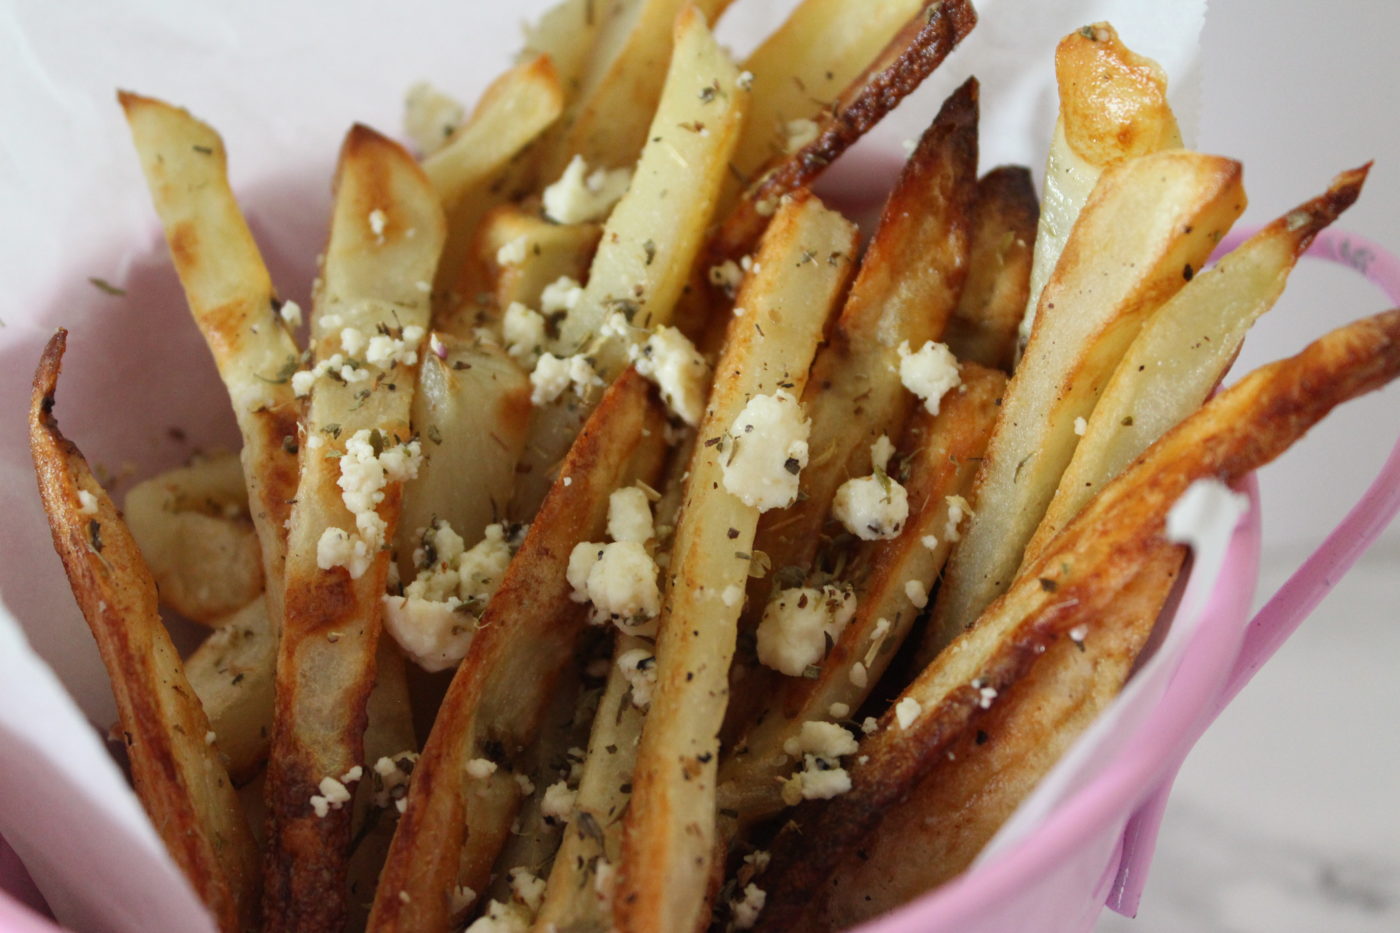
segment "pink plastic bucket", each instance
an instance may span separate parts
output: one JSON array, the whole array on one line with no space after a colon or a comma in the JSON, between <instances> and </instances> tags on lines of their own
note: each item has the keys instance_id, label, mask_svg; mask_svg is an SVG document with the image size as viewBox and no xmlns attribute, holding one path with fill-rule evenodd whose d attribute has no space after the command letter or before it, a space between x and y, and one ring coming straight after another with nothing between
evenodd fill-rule
<instances>
[{"instance_id":1,"label":"pink plastic bucket","mask_svg":"<svg viewBox=\"0 0 1400 933\"><path fill-rule=\"evenodd\" d=\"M1376 538L1400 508L1400 445L1398 441L1377 477L1350 513L1257 614L1249 618L1259 567L1260 535L1257 487L1252 479L1245 485L1254 507L1236 531L1220 580L1165 695L1139 731L1112 762L1079 788L1036 832L1002 854L942 888L860 928L867 933L1020 933L1028 929L1065 932L1090 930L1105 905L1131 916L1137 909L1171 783L1188 752L1207 727ZM1378 285L1393 303L1400 304L1400 261L1376 244L1356 236L1326 230L1315 242L1309 255L1348 266ZM0 933L51 933L60 929L44 916L43 901L14 854L0 838ZM1221 247L1226 251L1254 231L1233 234Z\"/></svg>"}]
</instances>

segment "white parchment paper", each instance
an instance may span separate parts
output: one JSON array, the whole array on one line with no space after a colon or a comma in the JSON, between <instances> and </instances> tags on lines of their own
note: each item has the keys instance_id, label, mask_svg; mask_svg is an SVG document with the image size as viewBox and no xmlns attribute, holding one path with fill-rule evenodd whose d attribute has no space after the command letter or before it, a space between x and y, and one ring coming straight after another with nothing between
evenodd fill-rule
<instances>
[{"instance_id":1,"label":"white parchment paper","mask_svg":"<svg viewBox=\"0 0 1400 933\"><path fill-rule=\"evenodd\" d=\"M114 713L105 673L70 594L39 507L23 429L29 379L45 339L60 324L72 332L56 411L65 431L117 486L181 462L194 450L233 445L237 434L205 348L188 319L113 93L120 86L187 106L220 129L230 152L232 178L281 293L304 304L328 214L330 173L341 135L354 120L397 132L403 90L423 77L470 101L507 62L519 42L518 21L547 5L541 0L513 4L356 0L329 2L126 0L122 3L13 0L0 6L0 107L7 130L0 139L0 261L6 297L0 308L0 648L0 832L23 858L61 922L80 931L190 931L210 928L98 738ZM1021 161L1039 171L1054 115L1053 49L1060 36L1087 22L1110 19L1131 47L1160 61L1173 79L1173 100L1189 138L1196 114L1197 50L1205 0L1065 0L979 0L980 26L935 77L861 148L888 154L927 125L943 96L971 73L982 79L982 166ZM783 17L793 0L738 0L720 26L720 35L741 54ZM88 279L97 277L125 292L111 296Z\"/></svg>"}]
</instances>

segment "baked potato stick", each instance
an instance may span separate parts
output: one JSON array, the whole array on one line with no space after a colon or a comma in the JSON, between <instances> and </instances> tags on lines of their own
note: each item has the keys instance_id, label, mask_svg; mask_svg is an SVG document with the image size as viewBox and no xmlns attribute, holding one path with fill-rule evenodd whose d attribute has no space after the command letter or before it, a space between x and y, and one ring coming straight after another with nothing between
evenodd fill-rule
<instances>
[{"instance_id":1,"label":"baked potato stick","mask_svg":"<svg viewBox=\"0 0 1400 933\"><path fill-rule=\"evenodd\" d=\"M513 159L558 117L563 108L563 91L549 57L539 56L513 68L496 80L483 94L470 119L458 129L444 147L423 161L423 169L441 199L448 221L448 234L436 275L425 278L434 282L446 310L456 304L452 294L471 246L478 223L487 209L505 199L505 191L492 191L493 183L503 178Z\"/></svg>"},{"instance_id":2,"label":"baked potato stick","mask_svg":"<svg viewBox=\"0 0 1400 933\"><path fill-rule=\"evenodd\" d=\"M373 685L389 551L399 513L402 479L413 472L420 442L410 439L409 421L418 349L429 315L429 296L417 286L432 275L446 228L439 200L418 165L400 146L358 124L348 134L341 150L331 228L312 321L316 367L292 378L312 395L305 424L303 467L288 534L284 631L279 652L273 742L268 768L269 850L265 888L265 917L269 930L325 931L343 929L347 915L346 861L350 842L350 808L331 805L335 783L348 784L363 762L366 701Z\"/></svg>"},{"instance_id":3,"label":"baked potato stick","mask_svg":"<svg viewBox=\"0 0 1400 933\"><path fill-rule=\"evenodd\" d=\"M832 163L921 83L976 24L976 15L969 0L932 0L916 13L885 47L878 57L815 119L816 132L811 141L782 157L745 191L736 206L727 213L709 248L718 259L737 259L751 251L783 195L809 185Z\"/></svg>"},{"instance_id":4,"label":"baked potato stick","mask_svg":"<svg viewBox=\"0 0 1400 933\"><path fill-rule=\"evenodd\" d=\"M597 29L602 18L596 0L563 0L541 14L537 21L525 25L525 42L522 57L535 56L548 56L554 64L562 88L568 93L579 86L583 71L589 59Z\"/></svg>"},{"instance_id":5,"label":"baked potato stick","mask_svg":"<svg viewBox=\"0 0 1400 933\"><path fill-rule=\"evenodd\" d=\"M1122 688L1175 580L1183 549L1163 542L1111 604L1083 621L1084 636L1055 640L1027 674L1007 691L972 729L964 730L906 800L885 813L859 854L846 857L807 911L801 929L839 931L885 912L951 879L965 869L1080 734L1100 715Z\"/></svg>"},{"instance_id":6,"label":"baked potato stick","mask_svg":"<svg viewBox=\"0 0 1400 933\"><path fill-rule=\"evenodd\" d=\"M613 924L623 931L693 931L708 914L705 902L714 856L718 741L742 600L725 594L741 593L748 578L759 510L727 490L726 467L743 445L765 442L740 430L737 422L751 399L785 393L800 398L814 353L830 313L848 284L858 240L855 228L812 197L798 195L777 213L756 258L761 271L748 277L737 301L746 311L735 318L698 436L705 438L692 460L663 599L657 646L657 681L638 753L633 796L626 816ZM777 474L796 473L793 455L780 446L772 456Z\"/></svg>"},{"instance_id":7,"label":"baked potato stick","mask_svg":"<svg viewBox=\"0 0 1400 933\"><path fill-rule=\"evenodd\" d=\"M979 179L973 215L967 278L957 307L948 322L944 339L959 360L974 362L1010 373L1015 360L1019 328L1028 299L1030 274L1039 207L1029 171L1021 166L1001 166Z\"/></svg>"},{"instance_id":8,"label":"baked potato stick","mask_svg":"<svg viewBox=\"0 0 1400 933\"><path fill-rule=\"evenodd\" d=\"M1116 369L1095 409L1046 513L1026 551L1023 563L1029 563L1101 486L1119 472L1146 447L1203 403L1233 361L1249 327L1276 302L1298 257L1305 252L1315 237L1356 200L1368 170L1368 166L1338 175L1327 192L1280 217L1207 270L1198 275L1150 317Z\"/></svg>"},{"instance_id":9,"label":"baked potato stick","mask_svg":"<svg viewBox=\"0 0 1400 933\"><path fill-rule=\"evenodd\" d=\"M822 808L808 803L794 811L793 826L776 839L767 876L769 899L760 923L764 929L781 929L801 915L807 901L845 856L864 841L883 813L906 798L937 762L945 760L947 747L1029 669L1037 657L1080 622L1111 605L1164 540L1166 513L1194 481L1209 478L1231 483L1279 455L1336 405L1379 387L1400 375L1400 308L1355 322L1324 336L1296 356L1258 369L1218 396L1163 437L1101 491L1053 541L1040 560L905 689L900 698L917 704L913 714L896 715L897 703L880 718L877 730L863 741L851 773L853 789ZM822 832L802 835L800 830L819 821Z\"/></svg>"},{"instance_id":10,"label":"baked potato stick","mask_svg":"<svg viewBox=\"0 0 1400 933\"><path fill-rule=\"evenodd\" d=\"M299 411L289 381L301 355L283 318L266 267L230 188L223 142L213 129L183 110L151 98L120 91L119 98L189 306L210 350L233 407L243 442L241 456L251 516L258 535L273 632L281 630L282 587L287 521L298 480L296 452Z\"/></svg>"},{"instance_id":11,"label":"baked potato stick","mask_svg":"<svg viewBox=\"0 0 1400 933\"><path fill-rule=\"evenodd\" d=\"M840 721L860 709L882 676L923 607L952 546L950 497L967 495L996 416L1006 378L998 371L963 363L962 380L965 391L950 393L937 417L921 410L911 423L900 449L908 451L909 474L904 483L911 506L908 520L897 538L859 544L849 563L855 583L858 609L812 677L784 677L763 668L764 680L751 679L743 688L761 690L762 702L744 704L753 711L744 720L748 729L720 770L719 810L731 813L740 830L783 809L783 783L792 762L783 749L808 721Z\"/></svg>"},{"instance_id":12,"label":"baked potato stick","mask_svg":"<svg viewBox=\"0 0 1400 933\"><path fill-rule=\"evenodd\" d=\"M1053 278L1046 286L1030 343L1010 385L974 491L974 517L950 564L921 655L922 664L976 620L986 606L1011 583L1025 547L1044 514L1078 441L1077 419L1088 419L1102 390L1146 318L1177 291L1204 262L1246 204L1238 162L1177 150L1146 155L1108 168L1077 223Z\"/></svg>"},{"instance_id":13,"label":"baked potato stick","mask_svg":"<svg viewBox=\"0 0 1400 933\"><path fill-rule=\"evenodd\" d=\"M271 630L264 598L260 594L243 608L220 621L218 627L185 661L185 672L204 710L233 780L241 787L258 776L266 759L271 735L275 690L275 674L278 638Z\"/></svg>"},{"instance_id":14,"label":"baked potato stick","mask_svg":"<svg viewBox=\"0 0 1400 933\"><path fill-rule=\"evenodd\" d=\"M586 607L572 599L565 573L574 544L599 539L605 527L610 493L635 477L653 479L663 452L664 409L650 397L648 384L630 369L610 388L568 454L561 479L552 488L483 617L477 633L452 682L413 774L407 805L382 872L369 928L378 931L448 931L463 913L452 896L485 892L494 860L508 833L521 795L513 772L519 748L529 745L549 706L554 684L571 661L587 615ZM467 768L477 758L495 766Z\"/></svg>"},{"instance_id":15,"label":"baked potato stick","mask_svg":"<svg viewBox=\"0 0 1400 933\"><path fill-rule=\"evenodd\" d=\"M548 141L542 164L542 179L553 182L573 157L581 157L591 169L631 166L654 133L653 114L657 110L674 45L679 46L679 33L674 31L681 19L698 19L713 23L733 0L626 0L596 5L592 15L601 17L592 49L579 77L579 90L562 119L556 137Z\"/></svg>"},{"instance_id":16,"label":"baked potato stick","mask_svg":"<svg viewBox=\"0 0 1400 933\"><path fill-rule=\"evenodd\" d=\"M1028 299L1020 332L1022 345L1028 340L1042 290L1054 271L1078 216L1104 169L1117 161L1183 145L1178 126L1166 98L1167 78L1157 63L1126 48L1111 25L1102 22L1086 26L1066 36L1056 49L1056 74L1061 107L1047 157L1045 190L1035 243Z\"/></svg>"},{"instance_id":17,"label":"baked potato stick","mask_svg":"<svg viewBox=\"0 0 1400 933\"><path fill-rule=\"evenodd\" d=\"M253 930L257 911L258 854L205 714L187 679L157 610L156 586L116 508L94 478L80 451L60 433L52 412L67 332L60 330L48 341L35 376L29 415L29 437L41 497L52 529L53 541L111 678L135 789L165 846L223 932Z\"/></svg>"}]
</instances>

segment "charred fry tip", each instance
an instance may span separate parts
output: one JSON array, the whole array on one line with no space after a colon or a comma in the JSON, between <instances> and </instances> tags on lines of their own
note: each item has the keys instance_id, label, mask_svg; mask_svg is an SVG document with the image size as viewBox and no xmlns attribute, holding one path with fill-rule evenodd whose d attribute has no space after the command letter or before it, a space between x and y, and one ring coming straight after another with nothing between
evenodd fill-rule
<instances>
[{"instance_id":1,"label":"charred fry tip","mask_svg":"<svg viewBox=\"0 0 1400 933\"><path fill-rule=\"evenodd\" d=\"M60 326L50 338L41 354L34 378L31 399L31 424L36 427L42 424L49 425L53 422L52 411L54 406L57 382L66 348L67 330Z\"/></svg>"}]
</instances>

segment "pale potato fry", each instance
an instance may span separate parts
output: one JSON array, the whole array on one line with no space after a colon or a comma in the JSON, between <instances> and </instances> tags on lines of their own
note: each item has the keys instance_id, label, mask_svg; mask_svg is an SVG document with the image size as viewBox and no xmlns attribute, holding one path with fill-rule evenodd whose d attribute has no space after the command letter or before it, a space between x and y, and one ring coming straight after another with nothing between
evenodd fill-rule
<instances>
[{"instance_id":1,"label":"pale potato fry","mask_svg":"<svg viewBox=\"0 0 1400 933\"><path fill-rule=\"evenodd\" d=\"M718 259L737 259L752 250L782 196L811 184L823 171L921 83L976 24L976 14L968 0L931 0L904 25L878 56L816 119L817 132L812 140L768 167L743 193L738 204L730 211L710 244L710 252Z\"/></svg>"},{"instance_id":2,"label":"pale potato fry","mask_svg":"<svg viewBox=\"0 0 1400 933\"><path fill-rule=\"evenodd\" d=\"M804 804L774 843L768 876L769 898L760 922L764 929L780 929L801 916L807 901L846 855L864 840L886 810L903 799L945 754L946 748L1029 669L1037 657L1075 625L1111 604L1163 539L1167 511L1194 481L1208 477L1230 483L1275 458L1338 404L1380 387L1400 374L1400 308L1345 326L1315 341L1297 356L1260 368L1218 396L1163 437L1096 496L1049 546L1042 557L964 634L900 694L918 704L918 713L901 726L893 705L863 742L851 774L853 789L822 807ZM823 832L801 834L819 821Z\"/></svg>"},{"instance_id":3,"label":"pale potato fry","mask_svg":"<svg viewBox=\"0 0 1400 933\"><path fill-rule=\"evenodd\" d=\"M347 918L346 868L351 826L349 808L329 808L320 816L313 798L324 798L323 780L340 780L363 762L365 706L374 681L375 658L389 555L380 545L392 539L401 501L399 482L384 474L380 500L358 514L350 512L338 481L353 440L373 446L374 462L391 449L410 460L409 420L415 374L411 329L427 327L430 299L417 285L431 277L446 232L440 201L417 164L400 146L358 124L346 137L337 171L335 206L312 323L317 364L356 354L349 344L374 338L405 344L379 363L346 364L313 376L305 429L303 467L288 534L284 629L279 651L273 741L267 774L269 841L264 908L268 930L340 930ZM358 488L351 478L345 492Z\"/></svg>"},{"instance_id":4,"label":"pale potato fry","mask_svg":"<svg viewBox=\"0 0 1400 933\"><path fill-rule=\"evenodd\" d=\"M257 914L258 858L231 780L210 733L209 723L187 679L157 610L156 587L114 504L96 481L80 451L60 433L52 412L67 332L59 330L47 344L35 376L29 414L29 440L53 542L110 675L135 790L172 857L223 932L251 930Z\"/></svg>"},{"instance_id":5,"label":"pale potato fry","mask_svg":"<svg viewBox=\"0 0 1400 933\"><path fill-rule=\"evenodd\" d=\"M1107 380L1148 315L1185 284L1189 271L1200 267L1245 206L1238 162L1176 149L1110 165L1081 214L1052 279L1044 289L1032 339L1010 385L976 485L971 525L952 558L919 659L924 663L976 620L985 607L1011 583L1023 550L1044 513L1077 442L1076 419L1088 417Z\"/></svg>"},{"instance_id":6,"label":"pale potato fry","mask_svg":"<svg viewBox=\"0 0 1400 933\"><path fill-rule=\"evenodd\" d=\"M185 661L185 673L201 703L234 782L242 786L261 774L270 742L274 703L277 638L271 629L264 598L260 594L240 610L219 621L218 626Z\"/></svg>"},{"instance_id":7,"label":"pale potato fry","mask_svg":"<svg viewBox=\"0 0 1400 933\"><path fill-rule=\"evenodd\" d=\"M967 869L979 852L1077 738L1114 699L1123 686L1175 580L1183 549L1163 543L1105 610L1085 619L1082 639L1063 638L1050 645L1041 659L972 728L964 731L903 802L888 809L858 855L846 857L807 910L802 929L834 931L846 929L907 902Z\"/></svg>"},{"instance_id":8,"label":"pale potato fry","mask_svg":"<svg viewBox=\"0 0 1400 933\"><path fill-rule=\"evenodd\" d=\"M157 584L161 602L190 620L213 627L264 594L264 570L257 535L248 517L247 493L238 455L222 453L167 472L133 486L124 499L124 517Z\"/></svg>"},{"instance_id":9,"label":"pale potato fry","mask_svg":"<svg viewBox=\"0 0 1400 933\"><path fill-rule=\"evenodd\" d=\"M1028 564L1090 497L1150 444L1203 403L1233 361L1249 327L1272 306L1285 287L1291 268L1317 235L1357 199L1369 167L1338 175L1327 192L1286 213L1190 282L1151 316L1117 367L1087 423L1086 430L1022 561Z\"/></svg>"},{"instance_id":10,"label":"pale potato fry","mask_svg":"<svg viewBox=\"0 0 1400 933\"><path fill-rule=\"evenodd\" d=\"M1078 216L1104 169L1117 161L1181 146L1180 132L1166 97L1166 77L1154 61L1136 54L1123 45L1112 26L1102 22L1083 27L1061 40L1056 51L1056 74L1061 106L1047 159L1046 184L1036 238L1027 305L1019 334L1023 345L1029 338L1041 292L1053 273Z\"/></svg>"},{"instance_id":11,"label":"pale potato fry","mask_svg":"<svg viewBox=\"0 0 1400 933\"><path fill-rule=\"evenodd\" d=\"M747 279L738 299L746 313L735 318L698 437L705 438L692 460L663 597L657 646L657 683L637 759L633 794L625 819L613 922L622 931L694 929L708 913L705 902L715 852L715 796L718 742L741 602L723 595L746 584L759 512L721 486L726 463L741 439L722 442L751 398L783 390L800 398L811 361L831 311L841 299L853 270L857 233L853 226L809 196L798 196L778 211L756 258L762 270Z\"/></svg>"},{"instance_id":12,"label":"pale potato fry","mask_svg":"<svg viewBox=\"0 0 1400 933\"><path fill-rule=\"evenodd\" d=\"M1029 171L1020 166L1001 166L980 178L973 213L967 277L958 306L949 320L944 339L958 359L1011 372L1017 350L1017 339L1029 294L1029 281L1039 208Z\"/></svg>"},{"instance_id":13,"label":"pale potato fry","mask_svg":"<svg viewBox=\"0 0 1400 933\"><path fill-rule=\"evenodd\" d=\"M543 55L548 56L554 64L561 86L567 93L578 87L592 49L595 36L601 19L597 0L562 0L525 27L525 43L521 58Z\"/></svg>"},{"instance_id":14,"label":"pale potato fry","mask_svg":"<svg viewBox=\"0 0 1400 933\"><path fill-rule=\"evenodd\" d=\"M408 801L381 877L369 928L378 931L447 931L458 918L451 898L463 886L475 894L484 890L519 803L520 790L511 772L520 747L529 744L549 705L552 686L572 659L575 645L585 625L586 608L572 599L565 572L573 545L602 535L611 492L634 477L653 478L660 465L664 411L650 397L648 384L630 369L612 385L569 453L563 469L570 482L556 482L488 607L476 637L457 671L413 775ZM469 776L467 763L481 757L497 767L483 779Z\"/></svg>"},{"instance_id":15,"label":"pale potato fry","mask_svg":"<svg viewBox=\"0 0 1400 933\"><path fill-rule=\"evenodd\" d=\"M282 315L265 265L228 184L225 149L217 133L185 111L156 100L121 91L119 97L190 308L212 354L231 401L243 440L242 459L251 517L258 534L273 632L281 628L286 525L297 482L297 418L299 411L288 381L301 356Z\"/></svg>"}]
</instances>

